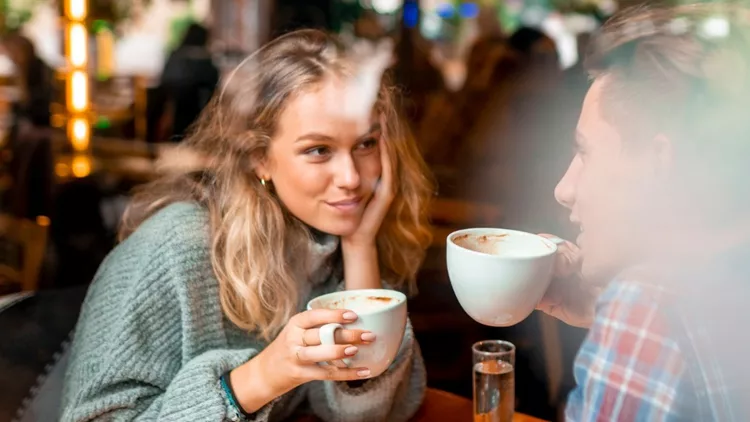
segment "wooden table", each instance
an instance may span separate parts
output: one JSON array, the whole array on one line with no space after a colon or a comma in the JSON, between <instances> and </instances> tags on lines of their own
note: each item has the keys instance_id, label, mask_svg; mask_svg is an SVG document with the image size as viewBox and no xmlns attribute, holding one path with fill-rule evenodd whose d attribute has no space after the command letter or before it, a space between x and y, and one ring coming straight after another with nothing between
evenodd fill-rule
<instances>
[{"instance_id":1,"label":"wooden table","mask_svg":"<svg viewBox=\"0 0 750 422\"><path fill-rule=\"evenodd\" d=\"M412 422L439 422L443 421L458 422L470 422L472 419L472 400L440 390L429 388L426 393L423 403L416 415L412 418ZM519 413L514 414L514 422L544 422L539 419ZM300 422L313 422L318 420L313 417L306 417L297 421Z\"/></svg>"},{"instance_id":2,"label":"wooden table","mask_svg":"<svg viewBox=\"0 0 750 422\"><path fill-rule=\"evenodd\" d=\"M422 405L417 413L412 419L413 422L443 421L460 422L471 422L473 413L472 406L472 400L451 393L436 389L428 388ZM541 420L525 415L519 413L515 413L514 418L514 422L542 422Z\"/></svg>"}]
</instances>

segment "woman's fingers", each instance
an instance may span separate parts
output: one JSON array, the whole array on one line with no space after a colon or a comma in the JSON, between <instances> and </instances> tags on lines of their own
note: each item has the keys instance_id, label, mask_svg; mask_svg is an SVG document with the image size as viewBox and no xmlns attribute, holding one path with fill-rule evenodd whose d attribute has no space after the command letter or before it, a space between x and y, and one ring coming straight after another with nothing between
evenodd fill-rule
<instances>
[{"instance_id":1,"label":"woman's fingers","mask_svg":"<svg viewBox=\"0 0 750 422\"><path fill-rule=\"evenodd\" d=\"M371 342L375 340L375 334L368 331L353 329L337 329L334 334L336 344L362 344ZM321 344L319 330L320 329L315 328L304 330L304 344L308 346L316 346Z\"/></svg>"},{"instance_id":2,"label":"woman's fingers","mask_svg":"<svg viewBox=\"0 0 750 422\"><path fill-rule=\"evenodd\" d=\"M370 377L371 372L368 368L341 368L331 365L322 365L320 366L311 366L306 369L305 374L308 379L319 380L342 381L348 381L357 380Z\"/></svg>"},{"instance_id":3,"label":"woman's fingers","mask_svg":"<svg viewBox=\"0 0 750 422\"><path fill-rule=\"evenodd\" d=\"M352 322L356 320L358 316L353 312L348 310L314 309L297 314L290 319L290 323L302 329L308 329L324 325L330 323L339 323L343 324Z\"/></svg>"},{"instance_id":4,"label":"woman's fingers","mask_svg":"<svg viewBox=\"0 0 750 422\"><path fill-rule=\"evenodd\" d=\"M311 364L338 360L354 356L358 351L358 347L350 344L337 345L324 345L301 347L297 350L296 354L301 363L306 364Z\"/></svg>"}]
</instances>

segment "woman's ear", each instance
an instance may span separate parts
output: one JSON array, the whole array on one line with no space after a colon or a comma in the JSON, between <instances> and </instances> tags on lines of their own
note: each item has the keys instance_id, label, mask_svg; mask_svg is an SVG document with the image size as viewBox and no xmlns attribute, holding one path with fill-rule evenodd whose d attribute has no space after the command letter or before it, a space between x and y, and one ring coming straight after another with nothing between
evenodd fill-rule
<instances>
[{"instance_id":1,"label":"woman's ear","mask_svg":"<svg viewBox=\"0 0 750 422\"><path fill-rule=\"evenodd\" d=\"M262 153L258 152L251 155L251 167L256 176L261 180L269 181L271 178L270 173L271 175L270 166L268 160Z\"/></svg>"}]
</instances>

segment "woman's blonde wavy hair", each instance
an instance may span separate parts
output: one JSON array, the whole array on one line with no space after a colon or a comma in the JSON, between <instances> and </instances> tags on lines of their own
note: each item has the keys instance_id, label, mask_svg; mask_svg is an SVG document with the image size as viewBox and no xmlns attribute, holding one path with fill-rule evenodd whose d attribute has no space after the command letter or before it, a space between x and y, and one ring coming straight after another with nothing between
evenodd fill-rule
<instances>
[{"instance_id":1,"label":"woman's blonde wavy hair","mask_svg":"<svg viewBox=\"0 0 750 422\"><path fill-rule=\"evenodd\" d=\"M181 201L194 201L206 208L209 214L211 238L210 242L212 266L220 287L220 300L224 313L236 325L246 330L258 332L268 340L276 335L298 308L300 299L297 281L299 267L290 256L298 257L300 250L310 244L311 234L309 228L287 212L273 192L261 184L253 168L264 158L284 107L296 95L319 84L328 74L343 75L346 71L345 50L337 40L326 33L314 30L303 30L286 35L270 43L239 66L228 78L220 94L216 95L188 136L178 148L181 152L161 161L164 176L137 190L123 218L119 239L124 240L145 220L169 204ZM428 203L433 193L432 180L415 142L396 110L395 91L383 78L374 107L383 122L383 146L390 148L396 195L376 240L382 277L395 287L415 293L415 277L432 237L428 221ZM185 164L188 156L193 164Z\"/></svg>"}]
</instances>

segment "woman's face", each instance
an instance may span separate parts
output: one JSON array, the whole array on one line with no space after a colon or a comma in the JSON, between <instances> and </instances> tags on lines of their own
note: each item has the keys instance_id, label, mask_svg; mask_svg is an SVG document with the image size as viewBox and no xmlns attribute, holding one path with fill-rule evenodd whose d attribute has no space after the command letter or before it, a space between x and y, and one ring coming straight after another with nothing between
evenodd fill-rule
<instances>
[{"instance_id":1,"label":"woman's face","mask_svg":"<svg viewBox=\"0 0 750 422\"><path fill-rule=\"evenodd\" d=\"M381 133L377 118L371 115L354 118L340 111L341 99L345 98L344 85L336 79L325 81L320 86L292 98L280 116L275 135L271 141L266 158L256 169L257 176L271 182L278 197L286 208L299 219L310 226L325 233L341 236L352 234L358 227L366 206L372 195L381 173L381 161L379 147Z\"/></svg>"}]
</instances>

